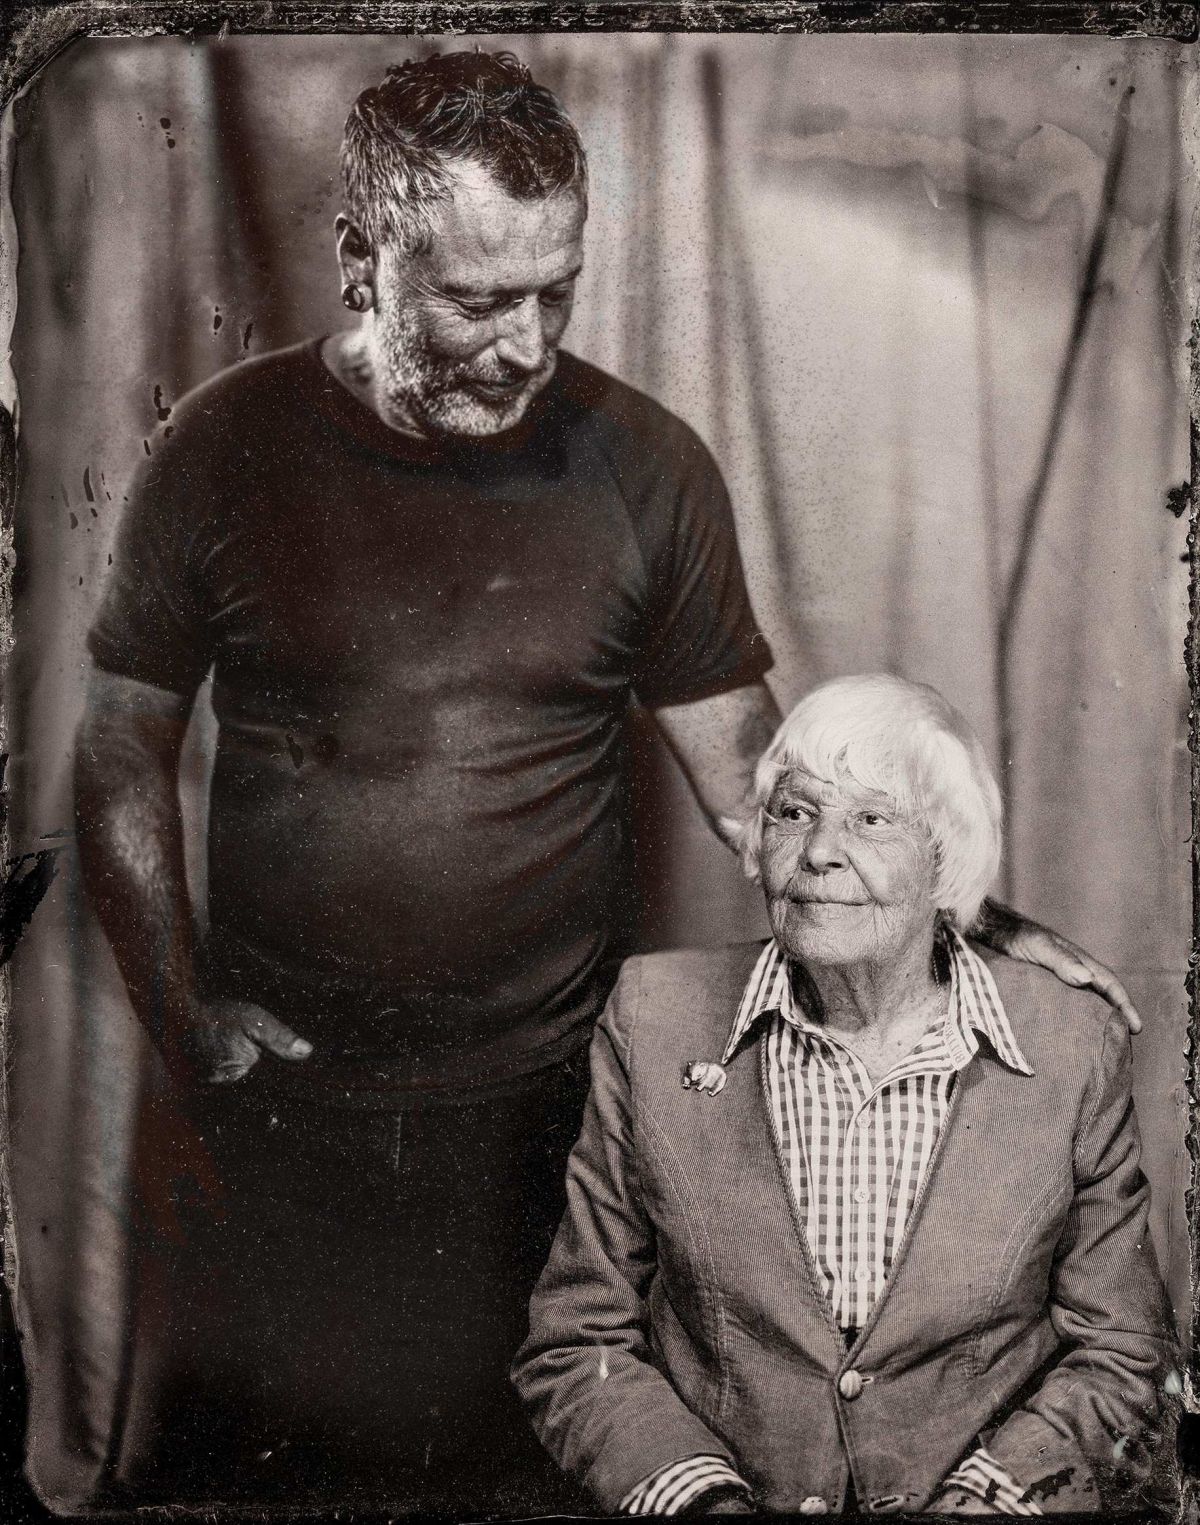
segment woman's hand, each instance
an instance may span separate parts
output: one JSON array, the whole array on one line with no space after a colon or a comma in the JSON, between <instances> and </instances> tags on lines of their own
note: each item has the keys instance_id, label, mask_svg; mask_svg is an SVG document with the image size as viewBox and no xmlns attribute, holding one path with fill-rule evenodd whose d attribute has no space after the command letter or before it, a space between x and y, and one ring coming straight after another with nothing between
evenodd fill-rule
<instances>
[{"instance_id":1,"label":"woman's hand","mask_svg":"<svg viewBox=\"0 0 1200 1525\"><path fill-rule=\"evenodd\" d=\"M706 1496L702 1496L694 1509L687 1512L698 1516L737 1515L750 1515L755 1513L755 1508L745 1494L724 1492L719 1497L715 1491L711 1503Z\"/></svg>"},{"instance_id":2,"label":"woman's hand","mask_svg":"<svg viewBox=\"0 0 1200 1525\"><path fill-rule=\"evenodd\" d=\"M996 1514L996 1510L978 1495L960 1487L945 1488L930 1502L927 1512L937 1514L971 1515Z\"/></svg>"}]
</instances>

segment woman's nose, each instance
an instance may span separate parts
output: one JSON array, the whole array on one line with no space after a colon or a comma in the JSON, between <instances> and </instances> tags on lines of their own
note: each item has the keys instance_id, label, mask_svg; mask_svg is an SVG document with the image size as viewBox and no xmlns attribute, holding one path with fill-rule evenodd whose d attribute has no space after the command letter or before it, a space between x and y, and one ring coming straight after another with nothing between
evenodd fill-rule
<instances>
[{"instance_id":1,"label":"woman's nose","mask_svg":"<svg viewBox=\"0 0 1200 1525\"><path fill-rule=\"evenodd\" d=\"M822 814L813 823L804 840L803 863L810 872L824 872L845 866L846 861L841 820Z\"/></svg>"}]
</instances>

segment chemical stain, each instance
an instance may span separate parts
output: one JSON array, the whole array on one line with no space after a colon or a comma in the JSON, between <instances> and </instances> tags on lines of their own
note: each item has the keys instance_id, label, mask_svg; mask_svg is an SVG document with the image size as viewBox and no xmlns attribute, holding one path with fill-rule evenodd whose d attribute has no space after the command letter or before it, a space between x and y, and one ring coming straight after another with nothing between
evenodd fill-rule
<instances>
[{"instance_id":1,"label":"chemical stain","mask_svg":"<svg viewBox=\"0 0 1200 1525\"><path fill-rule=\"evenodd\" d=\"M1075 1471L1075 1467L1067 1466L1031 1484L1026 1491L1025 1497L1035 1500L1044 1500L1055 1496L1064 1488L1070 1486Z\"/></svg>"},{"instance_id":2,"label":"chemical stain","mask_svg":"<svg viewBox=\"0 0 1200 1525\"><path fill-rule=\"evenodd\" d=\"M151 456L151 449L147 439L143 437L143 447L147 456Z\"/></svg>"},{"instance_id":3,"label":"chemical stain","mask_svg":"<svg viewBox=\"0 0 1200 1525\"><path fill-rule=\"evenodd\" d=\"M285 740L293 765L297 770L302 766L304 759L304 754L302 749L290 733L285 733Z\"/></svg>"},{"instance_id":4,"label":"chemical stain","mask_svg":"<svg viewBox=\"0 0 1200 1525\"><path fill-rule=\"evenodd\" d=\"M242 336L242 348L244 352L248 349L254 326L253 321L249 321L245 326Z\"/></svg>"},{"instance_id":5,"label":"chemical stain","mask_svg":"<svg viewBox=\"0 0 1200 1525\"><path fill-rule=\"evenodd\" d=\"M6 877L0 889L0 966L8 962L19 939L54 878L59 847L53 847L21 855L6 864ZM7 754L3 754L0 765L7 761Z\"/></svg>"},{"instance_id":6,"label":"chemical stain","mask_svg":"<svg viewBox=\"0 0 1200 1525\"><path fill-rule=\"evenodd\" d=\"M219 307L214 308L213 325L213 332L215 333L219 331L223 323L223 319L220 313Z\"/></svg>"},{"instance_id":7,"label":"chemical stain","mask_svg":"<svg viewBox=\"0 0 1200 1525\"><path fill-rule=\"evenodd\" d=\"M70 526L72 529L76 529L79 523L78 519L74 512L71 512L69 516Z\"/></svg>"},{"instance_id":8,"label":"chemical stain","mask_svg":"<svg viewBox=\"0 0 1200 1525\"><path fill-rule=\"evenodd\" d=\"M155 385L153 397L154 404L159 421L164 422L171 416L172 408L163 402L163 389L161 385Z\"/></svg>"},{"instance_id":9,"label":"chemical stain","mask_svg":"<svg viewBox=\"0 0 1200 1525\"><path fill-rule=\"evenodd\" d=\"M85 496L89 504L95 503L95 495L91 484L90 473L90 466L83 471L83 483Z\"/></svg>"}]
</instances>

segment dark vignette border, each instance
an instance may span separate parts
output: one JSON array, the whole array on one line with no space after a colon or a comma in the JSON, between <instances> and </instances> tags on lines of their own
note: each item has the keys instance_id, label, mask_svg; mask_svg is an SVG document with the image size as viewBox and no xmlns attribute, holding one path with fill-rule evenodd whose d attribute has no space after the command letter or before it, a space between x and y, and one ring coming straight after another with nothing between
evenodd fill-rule
<instances>
[{"instance_id":1,"label":"dark vignette border","mask_svg":"<svg viewBox=\"0 0 1200 1525\"><path fill-rule=\"evenodd\" d=\"M169 35L300 34L490 34L544 32L848 33L1045 34L1152 38L1186 44L1200 40L1200 0L974 0L974 4L931 0L6 0L0 2L0 114L54 57L78 38ZM1200 955L1200 522L1200 310L1194 296L1200 281L1200 228L1189 234L1188 262L1193 309L1190 327L1190 482L1177 491L1190 508L1189 618L1183 653L1190 683L1192 942L1188 979L1187 1085L1192 1119L1187 1144L1193 1167L1185 1198L1191 1250L1191 1380L1200 1390L1200 1060L1200 1020L1197 1007ZM9 1207L7 1108L7 1036L11 990L6 961L28 915L0 943L0 1298L0 1517L14 1522L52 1519L17 1475L22 1460L24 1408L19 1336L11 1293L15 1285L16 1257ZM0 749L8 745L4 688L12 630L13 531L17 486L17 417L0 401ZM1183 1414L1179 1443L1181 1494L1178 1521L1200 1519L1200 1415L1199 1411ZM7 751L0 750L0 864L8 862L7 799L4 780ZM15 304L15 291L3 292L5 261L15 268L0 221L0 305ZM7 165L0 161L0 198L7 197Z\"/></svg>"}]
</instances>

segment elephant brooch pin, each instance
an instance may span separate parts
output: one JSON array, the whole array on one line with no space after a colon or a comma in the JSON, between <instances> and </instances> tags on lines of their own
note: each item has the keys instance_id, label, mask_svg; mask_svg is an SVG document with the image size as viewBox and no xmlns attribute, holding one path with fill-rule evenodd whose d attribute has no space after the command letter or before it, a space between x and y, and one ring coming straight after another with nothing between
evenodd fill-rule
<instances>
[{"instance_id":1,"label":"elephant brooch pin","mask_svg":"<svg viewBox=\"0 0 1200 1525\"><path fill-rule=\"evenodd\" d=\"M682 1084L685 1089L694 1089L709 1095L716 1096L725 1086L727 1078L726 1072L720 1064L703 1061L690 1061L685 1065L682 1077Z\"/></svg>"}]
</instances>

